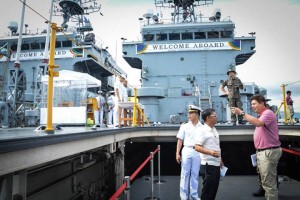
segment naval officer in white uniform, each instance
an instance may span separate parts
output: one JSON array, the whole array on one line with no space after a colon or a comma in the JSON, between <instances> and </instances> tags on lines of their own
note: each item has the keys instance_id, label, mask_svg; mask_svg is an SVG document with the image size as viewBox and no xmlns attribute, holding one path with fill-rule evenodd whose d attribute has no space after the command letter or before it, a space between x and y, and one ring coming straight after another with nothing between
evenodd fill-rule
<instances>
[{"instance_id":1,"label":"naval officer in white uniform","mask_svg":"<svg viewBox=\"0 0 300 200\"><path fill-rule=\"evenodd\" d=\"M195 151L194 147L195 145L195 134L199 134L199 130L202 125L199 120L200 112L200 108L193 105L189 105L188 108L189 108L188 115L189 122L185 124L181 125L177 135L178 140L177 142L176 157L176 161L180 164L181 161L181 167L180 190L180 196L181 200L186 200L190 199L194 200L199 199L198 192L198 185L200 165L201 164L200 153ZM180 156L180 151L181 151L181 155ZM183 149L182 146L183 144Z\"/></svg>"}]
</instances>

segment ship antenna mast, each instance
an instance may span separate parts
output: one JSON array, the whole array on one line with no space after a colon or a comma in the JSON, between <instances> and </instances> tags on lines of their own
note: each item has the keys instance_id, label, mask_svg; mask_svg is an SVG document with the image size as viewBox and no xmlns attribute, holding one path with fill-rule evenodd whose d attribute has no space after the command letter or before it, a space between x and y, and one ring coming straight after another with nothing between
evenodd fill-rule
<instances>
[{"instance_id":1,"label":"ship antenna mast","mask_svg":"<svg viewBox=\"0 0 300 200\"><path fill-rule=\"evenodd\" d=\"M155 1L155 5L158 9L158 7L169 8L173 8L174 10L175 11L171 14L172 16L172 21L176 23L193 22L197 21L195 13L195 7L200 6L206 5L213 4L213 0L153 0Z\"/></svg>"},{"instance_id":2,"label":"ship antenna mast","mask_svg":"<svg viewBox=\"0 0 300 200\"><path fill-rule=\"evenodd\" d=\"M100 12L101 8L101 5L95 0L54 0L55 2L53 13L54 16L62 16L63 18L63 22L60 26L64 29L62 30L67 30L68 26L68 24L67 24L70 20L77 23L77 32L79 32L80 33L83 38L84 36L84 32L88 32L93 31L93 29L89 19L88 19L84 16L92 13L99 12L99 13L102 17L104 15Z\"/></svg>"}]
</instances>

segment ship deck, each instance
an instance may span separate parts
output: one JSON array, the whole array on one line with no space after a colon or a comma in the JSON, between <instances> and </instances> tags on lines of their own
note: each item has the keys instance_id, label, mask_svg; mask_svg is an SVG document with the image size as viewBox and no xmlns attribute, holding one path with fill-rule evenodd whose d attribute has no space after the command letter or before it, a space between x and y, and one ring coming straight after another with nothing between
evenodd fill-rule
<instances>
[{"instance_id":1,"label":"ship deck","mask_svg":"<svg viewBox=\"0 0 300 200\"><path fill-rule=\"evenodd\" d=\"M29 169L49 162L96 149L107 147L122 141L132 141L133 144L146 143L150 144L154 143L159 144L160 142L169 143L175 143L179 125L170 125L166 126L137 127L113 128L100 128L93 129L90 127L62 127L62 130L57 130L52 134L47 134L43 131L34 131L35 128L24 128L0 129L0 176L15 172L24 169ZM222 178L217 199L252 199L251 193L256 190L257 185L256 176L234 176L229 172L229 176ZM223 124L217 126L221 142L232 141L239 143L244 141L252 144L254 127L250 125L238 126L234 126ZM178 199L179 176L166 176L161 178L167 182L155 187L160 199ZM280 187L280 199L300 199L300 194L298 190L300 183L289 178L287 182L283 181ZM132 199L140 199L147 198L150 193L149 183L144 177L134 181L132 185ZM300 127L298 124L293 126L289 126L279 125L281 141L300 141ZM143 151L146 151L146 144L144 147ZM131 147L126 147L127 151Z\"/></svg>"},{"instance_id":2,"label":"ship deck","mask_svg":"<svg viewBox=\"0 0 300 200\"><path fill-rule=\"evenodd\" d=\"M217 195L216 200L222 200L226 199L235 200L261 200L265 197L253 197L252 193L258 190L257 176L251 176L229 176L221 177L220 183ZM154 190L153 197L159 198L160 200L169 199L176 200L180 200L179 193L179 188L180 176L162 176L160 179L166 182L159 184L154 184ZM296 200L300 199L300 182L289 178L285 176L279 176L279 200ZM138 179L131 185L130 194L130 200L136 200L146 199L152 196L150 192L151 191L149 177L144 176ZM201 195L202 178L200 178L199 191L198 195ZM157 176L153 179L157 180Z\"/></svg>"},{"instance_id":3,"label":"ship deck","mask_svg":"<svg viewBox=\"0 0 300 200\"><path fill-rule=\"evenodd\" d=\"M34 128L20 128L4 129L0 130L0 160L6 160L0 166L0 175L9 173L29 167L32 167L44 163L94 149L104 146L114 144L121 141L128 140L135 142L176 142L176 135L180 125L168 125L170 126L143 127L109 128L97 128L94 130L90 127L63 127L63 130L57 130L52 134L47 134L43 131L34 131ZM254 127L252 125L234 126L224 124L216 126L220 134L220 138L221 142L232 141L240 142L243 141L253 141L253 131ZM289 126L279 125L281 142L288 141L300 141L300 126L298 125Z\"/></svg>"}]
</instances>

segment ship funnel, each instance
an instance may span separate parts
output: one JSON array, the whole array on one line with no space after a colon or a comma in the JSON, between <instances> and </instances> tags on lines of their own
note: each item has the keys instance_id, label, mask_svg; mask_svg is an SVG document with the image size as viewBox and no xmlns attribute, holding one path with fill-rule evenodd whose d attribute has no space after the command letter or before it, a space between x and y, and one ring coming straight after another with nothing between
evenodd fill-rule
<instances>
[{"instance_id":1,"label":"ship funnel","mask_svg":"<svg viewBox=\"0 0 300 200\"><path fill-rule=\"evenodd\" d=\"M18 30L18 23L14 21L13 21L9 22L8 28L11 30L11 35L16 35L16 34Z\"/></svg>"}]
</instances>

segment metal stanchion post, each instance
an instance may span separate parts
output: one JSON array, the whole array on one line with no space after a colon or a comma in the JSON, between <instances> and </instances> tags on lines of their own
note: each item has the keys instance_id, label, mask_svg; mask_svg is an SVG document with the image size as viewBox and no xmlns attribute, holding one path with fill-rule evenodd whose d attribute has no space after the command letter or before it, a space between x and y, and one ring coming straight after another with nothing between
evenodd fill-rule
<instances>
[{"instance_id":1,"label":"metal stanchion post","mask_svg":"<svg viewBox=\"0 0 300 200\"><path fill-rule=\"evenodd\" d=\"M125 176L125 180L124 180L126 183L125 196L125 200L130 200L130 176Z\"/></svg>"},{"instance_id":2,"label":"metal stanchion post","mask_svg":"<svg viewBox=\"0 0 300 200\"><path fill-rule=\"evenodd\" d=\"M150 152L151 158L150 163L151 167L150 165L151 180L151 192L150 190L151 194L151 199L153 199L154 185L153 184L154 172L154 168L153 170L154 166L153 162L154 156L153 152Z\"/></svg>"},{"instance_id":3,"label":"metal stanchion post","mask_svg":"<svg viewBox=\"0 0 300 200\"><path fill-rule=\"evenodd\" d=\"M159 200L159 198L154 197L154 184L153 186L154 180L153 182L154 176L154 153L152 152L150 152L151 159L150 160L150 172L151 176L150 191L150 197L146 198L146 200L150 199L153 200Z\"/></svg>"},{"instance_id":4,"label":"metal stanchion post","mask_svg":"<svg viewBox=\"0 0 300 200\"><path fill-rule=\"evenodd\" d=\"M165 182L166 181L161 180L160 168L161 164L160 159L161 158L160 153L160 145L158 145L158 180L154 181L156 184L161 184Z\"/></svg>"}]
</instances>

